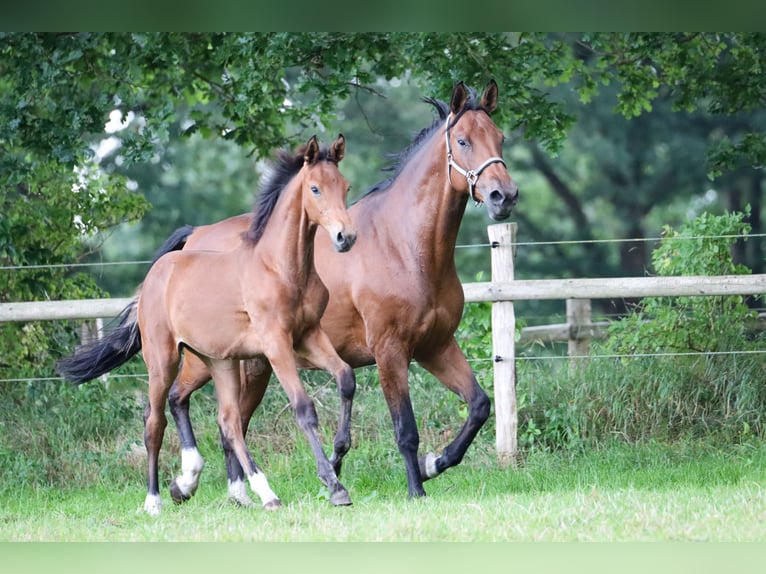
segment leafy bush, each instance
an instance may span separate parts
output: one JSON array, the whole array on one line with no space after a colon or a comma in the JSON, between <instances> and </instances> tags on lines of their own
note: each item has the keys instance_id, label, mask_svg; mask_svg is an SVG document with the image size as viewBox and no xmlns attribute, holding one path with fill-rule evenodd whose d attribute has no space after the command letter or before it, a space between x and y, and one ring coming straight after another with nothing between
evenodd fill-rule
<instances>
[{"instance_id":1,"label":"leafy bush","mask_svg":"<svg viewBox=\"0 0 766 574\"><path fill-rule=\"evenodd\" d=\"M741 349L747 337L746 329L748 321L755 316L745 303L742 296L700 296L696 297L645 297L629 316L611 325L606 350L617 354L684 352L706 352ZM745 213L729 213L718 216L704 213L677 231L665 226L663 243L651 254L655 271L661 276L748 274L750 269L734 263L730 248L737 236L747 236L751 228L743 219L749 212L749 207Z\"/></svg>"},{"instance_id":2,"label":"leafy bush","mask_svg":"<svg viewBox=\"0 0 766 574\"><path fill-rule=\"evenodd\" d=\"M724 440L738 441L765 434L766 392L763 382L764 358L759 354L735 354L730 352L762 349L763 338L749 334L748 324L753 315L741 296L703 296L695 297L645 297L628 316L612 324L606 342L592 345L592 358L572 369L567 361L528 361L518 364L519 393L519 445L528 450L569 449L619 440L632 442L650 440L672 441L688 437L715 436ZM750 270L733 262L729 248L735 239L750 232L744 219L748 212L719 215L703 214L677 231L666 227L664 243L653 252L654 271L663 276L745 274Z\"/></svg>"}]
</instances>

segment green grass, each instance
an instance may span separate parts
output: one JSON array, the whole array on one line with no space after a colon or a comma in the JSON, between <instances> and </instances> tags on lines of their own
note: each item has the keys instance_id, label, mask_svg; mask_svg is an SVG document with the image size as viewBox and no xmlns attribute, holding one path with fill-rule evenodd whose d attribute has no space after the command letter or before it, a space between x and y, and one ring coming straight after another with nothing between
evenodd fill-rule
<instances>
[{"instance_id":1,"label":"green grass","mask_svg":"<svg viewBox=\"0 0 766 574\"><path fill-rule=\"evenodd\" d=\"M192 416L206 466L197 496L183 506L172 505L166 485L180 469L178 438L171 421L161 455L160 479L165 506L160 517L150 517L141 510L145 495L145 453L142 442L143 389L94 384L71 389L50 384L31 385L0 409L0 541L499 541L766 541L766 444L758 435L744 433L692 435L672 440L641 437L631 440L617 431L599 441L567 441L552 449L545 440L528 445L515 468L500 468L495 459L493 419L482 429L461 465L426 483L427 499L408 500L403 462L394 442L389 415L379 389L362 371L352 419L353 448L345 459L341 477L355 504L350 508L332 508L319 481L311 452L278 387L271 389L251 424L247 442L285 506L276 512L237 507L227 501L225 473L215 419L216 406L211 387L193 397ZM459 401L439 385L420 378L410 387L421 436L421 451L440 451L458 431L464 415ZM317 403L325 444L329 446L338 410L335 387L322 377L309 385ZM548 404L564 406L547 411L542 436L563 432L571 421L553 414L566 412L562 385ZM524 386L530 408L541 403L543 377Z\"/></svg>"},{"instance_id":2,"label":"green grass","mask_svg":"<svg viewBox=\"0 0 766 574\"><path fill-rule=\"evenodd\" d=\"M537 453L516 468L499 468L488 455L485 442L462 465L427 483L428 498L408 501L401 465L366 459L374 450L363 444L349 454L347 472L341 477L355 499L352 507L334 509L324 497L309 454L299 447L292 456L272 455L264 460L272 485L286 505L276 512L237 507L227 501L219 454L212 453L197 496L181 507L171 504L166 489L163 493L165 504L162 515L154 519L140 511L145 493L142 479L113 485L103 481L86 487L46 488L5 488L0 499L0 541L547 541L766 541L766 446L758 444L723 447L689 443L672 447L656 444L633 445L617 444L605 449L566 454Z\"/></svg>"}]
</instances>

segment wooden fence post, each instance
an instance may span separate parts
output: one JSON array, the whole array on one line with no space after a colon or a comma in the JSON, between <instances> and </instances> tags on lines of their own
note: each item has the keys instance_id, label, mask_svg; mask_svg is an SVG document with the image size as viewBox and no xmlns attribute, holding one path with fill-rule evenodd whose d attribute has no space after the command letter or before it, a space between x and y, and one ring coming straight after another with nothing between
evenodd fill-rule
<instances>
[{"instance_id":1,"label":"wooden fence post","mask_svg":"<svg viewBox=\"0 0 766 574\"><path fill-rule=\"evenodd\" d=\"M591 299L566 299L566 316L569 327L568 352L569 357L587 356L590 349L590 339L592 336Z\"/></svg>"},{"instance_id":2,"label":"wooden fence post","mask_svg":"<svg viewBox=\"0 0 766 574\"><path fill-rule=\"evenodd\" d=\"M513 301L492 302L492 327L494 374L494 402L496 425L496 447L498 460L501 465L514 464L517 451L517 426L518 422L516 396L515 343L515 314ZM493 282L508 282L514 279L514 266L516 223L505 223L488 226L488 234L491 246L491 269Z\"/></svg>"},{"instance_id":3,"label":"wooden fence post","mask_svg":"<svg viewBox=\"0 0 766 574\"><path fill-rule=\"evenodd\" d=\"M81 345L85 345L101 339L103 334L103 318L97 318L91 321L85 321L81 324L80 331L80 341Z\"/></svg>"}]
</instances>

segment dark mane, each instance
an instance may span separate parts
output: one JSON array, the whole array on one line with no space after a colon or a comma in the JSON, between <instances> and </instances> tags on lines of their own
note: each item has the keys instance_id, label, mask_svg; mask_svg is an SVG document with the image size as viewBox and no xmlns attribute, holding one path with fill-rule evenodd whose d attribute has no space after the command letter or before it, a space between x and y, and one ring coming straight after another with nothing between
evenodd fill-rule
<instances>
[{"instance_id":1,"label":"dark mane","mask_svg":"<svg viewBox=\"0 0 766 574\"><path fill-rule=\"evenodd\" d=\"M301 169L304 163L305 145L295 152L284 150L278 151L270 166L270 174L261 189L254 207L254 216L251 226L244 235L244 239L254 244L258 242L263 234L272 213L282 191ZM328 150L324 148L319 153L318 161L330 161Z\"/></svg>"},{"instance_id":2,"label":"dark mane","mask_svg":"<svg viewBox=\"0 0 766 574\"><path fill-rule=\"evenodd\" d=\"M391 164L385 167L381 171L394 172L391 176L373 186L367 193L369 194L387 189L396 179L411 157L438 128L443 125L449 113L449 104L435 98L425 97L421 101L431 104L437 112L437 116L429 127L424 128L417 133L409 145L399 153L387 155L391 160ZM453 126L464 112L469 110L473 111L483 109L480 104L480 99L476 91L471 88L467 88L468 94L468 99L463 109L452 121Z\"/></svg>"}]
</instances>

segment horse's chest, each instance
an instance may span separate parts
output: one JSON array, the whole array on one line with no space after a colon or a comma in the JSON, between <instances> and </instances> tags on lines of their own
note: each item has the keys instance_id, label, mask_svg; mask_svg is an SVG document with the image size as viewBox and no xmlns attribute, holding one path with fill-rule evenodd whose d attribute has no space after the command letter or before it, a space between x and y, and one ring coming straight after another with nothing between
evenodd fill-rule
<instances>
[{"instance_id":1,"label":"horse's chest","mask_svg":"<svg viewBox=\"0 0 766 574\"><path fill-rule=\"evenodd\" d=\"M420 291L412 290L408 298L400 299L400 307L392 313L392 320L411 333L416 334L416 338L423 339L433 336L438 338L446 333L451 334L456 328L462 315L463 301L462 290L458 293L451 289L425 289Z\"/></svg>"}]
</instances>

